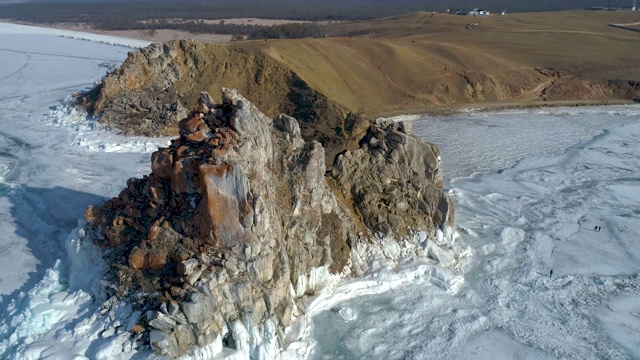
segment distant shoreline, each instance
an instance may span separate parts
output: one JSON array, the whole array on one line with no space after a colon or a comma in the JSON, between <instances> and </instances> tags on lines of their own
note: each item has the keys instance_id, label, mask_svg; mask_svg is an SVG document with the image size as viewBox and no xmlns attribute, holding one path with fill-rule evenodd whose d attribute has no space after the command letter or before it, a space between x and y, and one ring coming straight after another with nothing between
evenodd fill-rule
<instances>
[{"instance_id":1,"label":"distant shoreline","mask_svg":"<svg viewBox=\"0 0 640 360\"><path fill-rule=\"evenodd\" d=\"M639 104L640 102L626 99L614 100L609 99L607 100L568 100L546 101L535 102L513 101L498 102L478 103L472 103L444 106L438 106L410 109L378 114L372 117L377 118L391 118L401 116L421 115L438 116L445 116L473 111L482 112L498 111L502 110L519 109L551 108L560 107L575 107L598 106L629 105Z\"/></svg>"},{"instance_id":2,"label":"distant shoreline","mask_svg":"<svg viewBox=\"0 0 640 360\"><path fill-rule=\"evenodd\" d=\"M0 19L1 22L45 28L63 30L68 30L103 35L129 38L138 40L142 40L161 43L175 40L192 39L205 42L220 43L227 43L231 41L233 35L217 34L195 34L184 31L168 29L162 29L156 30L156 35L145 35L141 30L122 30L112 31L95 29L86 24L61 23L47 24L49 25L21 21L17 21L10 19Z\"/></svg>"}]
</instances>

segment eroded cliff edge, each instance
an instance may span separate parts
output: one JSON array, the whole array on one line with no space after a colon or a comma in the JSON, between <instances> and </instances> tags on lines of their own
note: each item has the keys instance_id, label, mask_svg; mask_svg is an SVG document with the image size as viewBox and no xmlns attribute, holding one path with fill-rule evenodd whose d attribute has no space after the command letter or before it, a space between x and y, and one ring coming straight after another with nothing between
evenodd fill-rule
<instances>
[{"instance_id":1,"label":"eroded cliff edge","mask_svg":"<svg viewBox=\"0 0 640 360\"><path fill-rule=\"evenodd\" d=\"M289 325L304 314L306 301L331 282L343 278L361 275L383 262L390 268L409 260L444 269L454 269L461 249L453 230L454 212L452 201L443 193L439 149L405 132L402 124L380 121L369 126L355 151L347 151L337 156L333 168L327 173L324 147L317 141L304 141L297 120L286 115L268 118L235 90L224 89L220 103L202 92L196 109L179 123L179 137L152 155L152 173L141 179L131 179L119 196L98 207L88 207L86 216L94 241L107 249L106 292L136 305L139 317L131 322L130 331L141 333L157 353L175 358L185 354L235 352L251 358L271 358L296 339Z\"/></svg>"}]
</instances>

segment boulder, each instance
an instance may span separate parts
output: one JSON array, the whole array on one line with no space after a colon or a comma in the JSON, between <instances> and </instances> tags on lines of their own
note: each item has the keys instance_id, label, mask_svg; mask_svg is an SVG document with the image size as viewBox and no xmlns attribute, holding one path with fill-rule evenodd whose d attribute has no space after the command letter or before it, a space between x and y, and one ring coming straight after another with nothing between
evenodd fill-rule
<instances>
[{"instance_id":1,"label":"boulder","mask_svg":"<svg viewBox=\"0 0 640 360\"><path fill-rule=\"evenodd\" d=\"M180 262L178 266L178 273L182 275L190 276L196 269L199 263L197 259L191 259L185 260Z\"/></svg>"},{"instance_id":2,"label":"boulder","mask_svg":"<svg viewBox=\"0 0 640 360\"><path fill-rule=\"evenodd\" d=\"M172 171L171 171L173 163L173 155L170 150L165 148L160 150L153 153L151 159L151 163L152 173L156 176L160 178L167 179L171 177Z\"/></svg>"},{"instance_id":3,"label":"boulder","mask_svg":"<svg viewBox=\"0 0 640 360\"><path fill-rule=\"evenodd\" d=\"M149 269L153 271L158 271L162 269L166 265L168 258L168 254L161 250L156 250L154 249L149 252L148 256L149 260Z\"/></svg>"},{"instance_id":4,"label":"boulder","mask_svg":"<svg viewBox=\"0 0 640 360\"><path fill-rule=\"evenodd\" d=\"M129 254L128 261L129 267L136 270L144 269L149 267L149 259L147 256L147 251L136 245Z\"/></svg>"},{"instance_id":5,"label":"boulder","mask_svg":"<svg viewBox=\"0 0 640 360\"><path fill-rule=\"evenodd\" d=\"M192 117L181 120L178 125L181 137L190 142L196 142L194 143L202 142L210 138L211 132L208 126L204 120L203 114L198 112L199 113L195 113Z\"/></svg>"},{"instance_id":6,"label":"boulder","mask_svg":"<svg viewBox=\"0 0 640 360\"><path fill-rule=\"evenodd\" d=\"M404 133L404 126L393 122L378 120L369 129L360 143L360 148L354 151L344 153L338 156L331 171L331 176L341 193L348 199L352 199L351 205L369 228L389 236L408 236L411 228L425 230L433 236L438 227L445 225L453 225L454 214L449 198L442 191L443 184L439 150L435 145L423 142L417 137Z\"/></svg>"}]
</instances>

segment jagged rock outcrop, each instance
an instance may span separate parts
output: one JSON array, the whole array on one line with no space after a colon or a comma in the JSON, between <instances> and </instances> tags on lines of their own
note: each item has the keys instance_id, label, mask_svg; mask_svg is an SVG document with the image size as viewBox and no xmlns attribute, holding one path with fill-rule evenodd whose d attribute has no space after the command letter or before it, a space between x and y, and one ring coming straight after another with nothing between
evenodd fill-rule
<instances>
[{"instance_id":1,"label":"jagged rock outcrop","mask_svg":"<svg viewBox=\"0 0 640 360\"><path fill-rule=\"evenodd\" d=\"M379 121L370 127L358 150L341 154L330 172L326 172L324 147L318 142L303 140L298 122L287 114L270 119L234 90L224 90L219 105L206 92L202 93L196 109L179 123L179 137L152 155L152 174L140 179L130 179L121 194L99 207L88 207L86 215L87 222L103 236L95 241L108 249L107 291L138 306L142 315L131 327L148 333L149 344L159 353L175 358L205 346L234 349L254 358L267 358L286 345L288 329L296 315L304 312L304 300L321 289L329 278L361 274L367 271L371 259L377 257L395 261L401 256L450 267L454 265L456 254L452 241L453 207L447 196L443 194L437 147L406 134L402 125ZM398 251L386 251L385 245L395 240Z\"/></svg>"},{"instance_id":2,"label":"jagged rock outcrop","mask_svg":"<svg viewBox=\"0 0 640 360\"><path fill-rule=\"evenodd\" d=\"M333 179L346 198L353 199L354 206L367 228L396 237L407 236L411 231L410 226L420 229L437 229L442 222L453 226L454 220L453 205L449 198L442 193L443 179L439 167L441 159L438 148L406 133L403 124L378 120L369 129L365 136L360 142L360 149L342 154L337 157L331 173Z\"/></svg>"}]
</instances>

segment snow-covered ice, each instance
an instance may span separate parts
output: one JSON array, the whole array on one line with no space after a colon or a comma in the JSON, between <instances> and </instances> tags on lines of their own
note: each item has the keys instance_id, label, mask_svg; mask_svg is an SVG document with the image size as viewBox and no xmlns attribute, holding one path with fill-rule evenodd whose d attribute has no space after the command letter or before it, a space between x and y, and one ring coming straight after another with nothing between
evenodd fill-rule
<instances>
[{"instance_id":1,"label":"snow-covered ice","mask_svg":"<svg viewBox=\"0 0 640 360\"><path fill-rule=\"evenodd\" d=\"M87 124L64 104L65 97L76 91L89 89L103 76L108 68L115 66L124 59L131 48L109 45L107 41L91 42L58 36L60 31L0 23L0 51L3 65L0 69L0 168L0 213L2 217L0 229L3 239L0 249L0 256L5 269L0 274L0 289L1 303L34 285L61 254L62 245L86 206L117 194L126 178L148 172L148 154L158 142L131 141L107 132L89 128ZM94 35L86 34L89 40Z\"/></svg>"},{"instance_id":2,"label":"snow-covered ice","mask_svg":"<svg viewBox=\"0 0 640 360\"><path fill-rule=\"evenodd\" d=\"M290 346L283 358L349 359L358 358L395 359L640 359L640 246L640 105L475 112L420 120L405 116L415 133L440 145L448 191L457 205L457 228L473 254L456 272L422 262L377 260L367 265L370 270L357 280L341 282L320 267L301 283L328 289L300 308L288 339ZM122 39L96 38L90 34L63 34L56 30L0 24L0 175L0 359L46 359L155 358L126 331L137 314L130 306L105 301L100 290L101 257L81 227L84 208L117 194L128 178L149 173L149 154L167 139L123 138L102 128L99 124L70 108L66 96L75 91L89 89L106 71L121 62L132 48L115 45L140 46ZM193 352L196 358L219 356L242 358L242 352L221 351L221 342ZM445 229L435 242L454 242L454 233ZM384 251L402 255L408 250L391 242ZM248 330L238 323L237 333ZM426 252L431 241L423 240Z\"/></svg>"},{"instance_id":3,"label":"snow-covered ice","mask_svg":"<svg viewBox=\"0 0 640 360\"><path fill-rule=\"evenodd\" d=\"M600 134L606 129L613 128L638 118L640 111L640 106L610 106L606 107L575 107L543 109L513 110L489 112L465 113L443 117L426 118L422 121L413 121L412 128L413 132L429 141L435 142L440 146L442 153L442 166L447 180L471 175L475 173L495 172L510 168L526 157L545 156L563 152L571 146Z\"/></svg>"},{"instance_id":4,"label":"snow-covered ice","mask_svg":"<svg viewBox=\"0 0 640 360\"><path fill-rule=\"evenodd\" d=\"M63 37L68 39L89 41L104 44L130 48L129 49L137 49L149 45L149 41L105 35L74 31L70 30L47 28L19 24L7 23L0 23L0 33L7 35L18 35L21 37L27 35L35 35L42 39L49 39L53 36ZM63 52L62 57L72 58L79 55L71 54L67 54ZM10 48L3 50L7 51L20 49L13 44ZM34 43L26 42L21 43L26 46ZM37 52L37 49L30 49ZM60 48L61 50L66 48Z\"/></svg>"}]
</instances>

